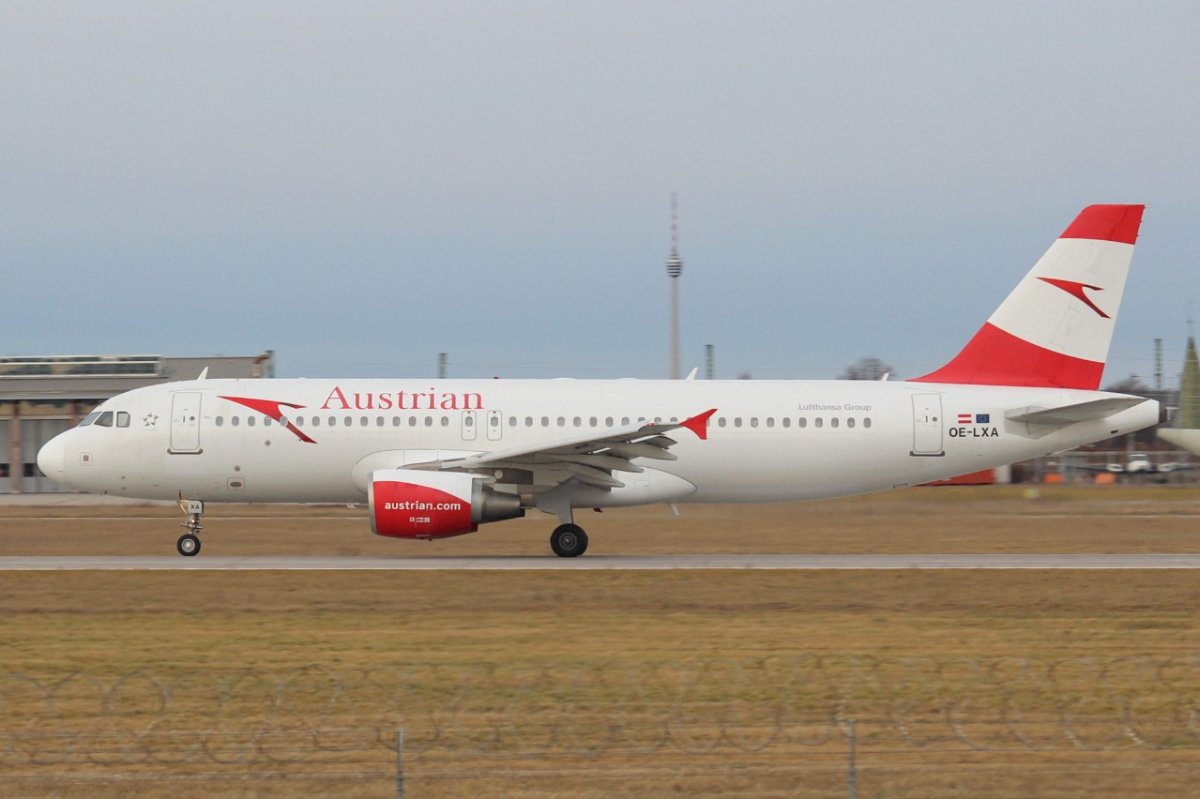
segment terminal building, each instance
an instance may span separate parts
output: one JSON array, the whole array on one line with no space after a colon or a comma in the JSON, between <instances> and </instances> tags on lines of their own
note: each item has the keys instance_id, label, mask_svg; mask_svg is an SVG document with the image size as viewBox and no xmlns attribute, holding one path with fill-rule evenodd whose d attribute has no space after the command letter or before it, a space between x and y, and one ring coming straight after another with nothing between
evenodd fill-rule
<instances>
[{"instance_id":1,"label":"terminal building","mask_svg":"<svg viewBox=\"0 0 1200 799\"><path fill-rule=\"evenodd\" d=\"M100 402L124 392L140 387L196 378L207 367L209 378L274 378L274 352L268 351L257 356L169 357L150 355L68 356L28 356L0 357L0 493L44 493L64 490L41 474L36 464L37 454L43 444L57 434L75 425Z\"/></svg>"}]
</instances>

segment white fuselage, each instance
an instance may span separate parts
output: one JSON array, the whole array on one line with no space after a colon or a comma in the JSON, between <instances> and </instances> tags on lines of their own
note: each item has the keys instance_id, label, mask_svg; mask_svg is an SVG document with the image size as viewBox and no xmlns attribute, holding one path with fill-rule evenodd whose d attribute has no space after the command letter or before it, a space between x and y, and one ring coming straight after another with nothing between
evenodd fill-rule
<instances>
[{"instance_id":1,"label":"white fuselage","mask_svg":"<svg viewBox=\"0 0 1200 799\"><path fill-rule=\"evenodd\" d=\"M570 497L574 507L670 502L767 502L831 497L919 484L1070 448L1156 424L1159 405L1149 400L1106 416L1067 424L1035 425L1008 420L1005 415L1119 396L1085 390L894 382L832 381L454 380L376 380L270 379L178 382L135 390L105 401L97 411L113 411L111 427L91 424L66 431L47 445L39 461L52 478L80 490L151 499L193 498L213 501L362 503L372 470L576 438L641 420L679 421L715 407L704 441L685 428L671 431L673 460L637 460L645 472L614 474L625 485L611 490L581 485ZM521 494L562 483L561 465L549 462L506 490ZM290 429L253 408L225 397L252 398L281 410Z\"/></svg>"}]
</instances>

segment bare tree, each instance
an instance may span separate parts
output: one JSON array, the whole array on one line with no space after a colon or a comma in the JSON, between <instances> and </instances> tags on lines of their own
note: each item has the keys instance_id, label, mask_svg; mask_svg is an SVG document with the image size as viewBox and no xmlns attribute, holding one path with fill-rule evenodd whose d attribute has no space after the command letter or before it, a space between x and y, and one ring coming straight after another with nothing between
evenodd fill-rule
<instances>
[{"instance_id":1,"label":"bare tree","mask_svg":"<svg viewBox=\"0 0 1200 799\"><path fill-rule=\"evenodd\" d=\"M848 380L880 380L885 375L895 375L895 371L891 366L872 356L862 358L854 364L846 368L839 379Z\"/></svg>"},{"instance_id":2,"label":"bare tree","mask_svg":"<svg viewBox=\"0 0 1200 799\"><path fill-rule=\"evenodd\" d=\"M1154 391L1147 386L1138 376L1132 374L1108 386L1102 390L1109 392L1148 397L1154 396Z\"/></svg>"}]
</instances>

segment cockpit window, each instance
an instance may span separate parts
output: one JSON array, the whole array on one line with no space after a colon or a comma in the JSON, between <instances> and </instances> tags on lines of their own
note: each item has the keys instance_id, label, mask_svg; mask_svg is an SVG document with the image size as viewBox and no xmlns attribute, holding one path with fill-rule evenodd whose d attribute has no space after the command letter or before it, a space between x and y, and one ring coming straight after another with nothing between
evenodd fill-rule
<instances>
[{"instance_id":1,"label":"cockpit window","mask_svg":"<svg viewBox=\"0 0 1200 799\"><path fill-rule=\"evenodd\" d=\"M112 427L114 422L114 415L112 411L103 411L94 422L95 426Z\"/></svg>"},{"instance_id":2,"label":"cockpit window","mask_svg":"<svg viewBox=\"0 0 1200 799\"><path fill-rule=\"evenodd\" d=\"M78 426L83 427L92 425L100 415L100 411L93 411L86 416L79 422Z\"/></svg>"},{"instance_id":3,"label":"cockpit window","mask_svg":"<svg viewBox=\"0 0 1200 799\"><path fill-rule=\"evenodd\" d=\"M127 412L116 412L116 426L119 428L128 428L130 425L130 414Z\"/></svg>"}]
</instances>

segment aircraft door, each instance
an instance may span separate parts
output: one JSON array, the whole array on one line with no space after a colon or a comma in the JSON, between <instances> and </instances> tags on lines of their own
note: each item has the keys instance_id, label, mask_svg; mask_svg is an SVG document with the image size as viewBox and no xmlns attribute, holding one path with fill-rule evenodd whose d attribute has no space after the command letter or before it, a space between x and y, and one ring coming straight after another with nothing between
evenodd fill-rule
<instances>
[{"instance_id":1,"label":"aircraft door","mask_svg":"<svg viewBox=\"0 0 1200 799\"><path fill-rule=\"evenodd\" d=\"M944 456L942 437L942 420L941 395L934 393L922 393L912 395L914 430L913 448L909 454L915 456Z\"/></svg>"},{"instance_id":2,"label":"aircraft door","mask_svg":"<svg viewBox=\"0 0 1200 799\"><path fill-rule=\"evenodd\" d=\"M477 416L476 411L466 409L463 413L461 423L462 437L464 441L472 441L476 440L477 434Z\"/></svg>"},{"instance_id":3,"label":"aircraft door","mask_svg":"<svg viewBox=\"0 0 1200 799\"><path fill-rule=\"evenodd\" d=\"M170 435L170 454L192 454L201 452L199 434L199 426L201 402L201 392L180 392L173 393Z\"/></svg>"},{"instance_id":4,"label":"aircraft door","mask_svg":"<svg viewBox=\"0 0 1200 799\"><path fill-rule=\"evenodd\" d=\"M494 410L489 410L487 416L487 436L488 440L495 441L501 440L503 433L503 417L500 411Z\"/></svg>"}]
</instances>

